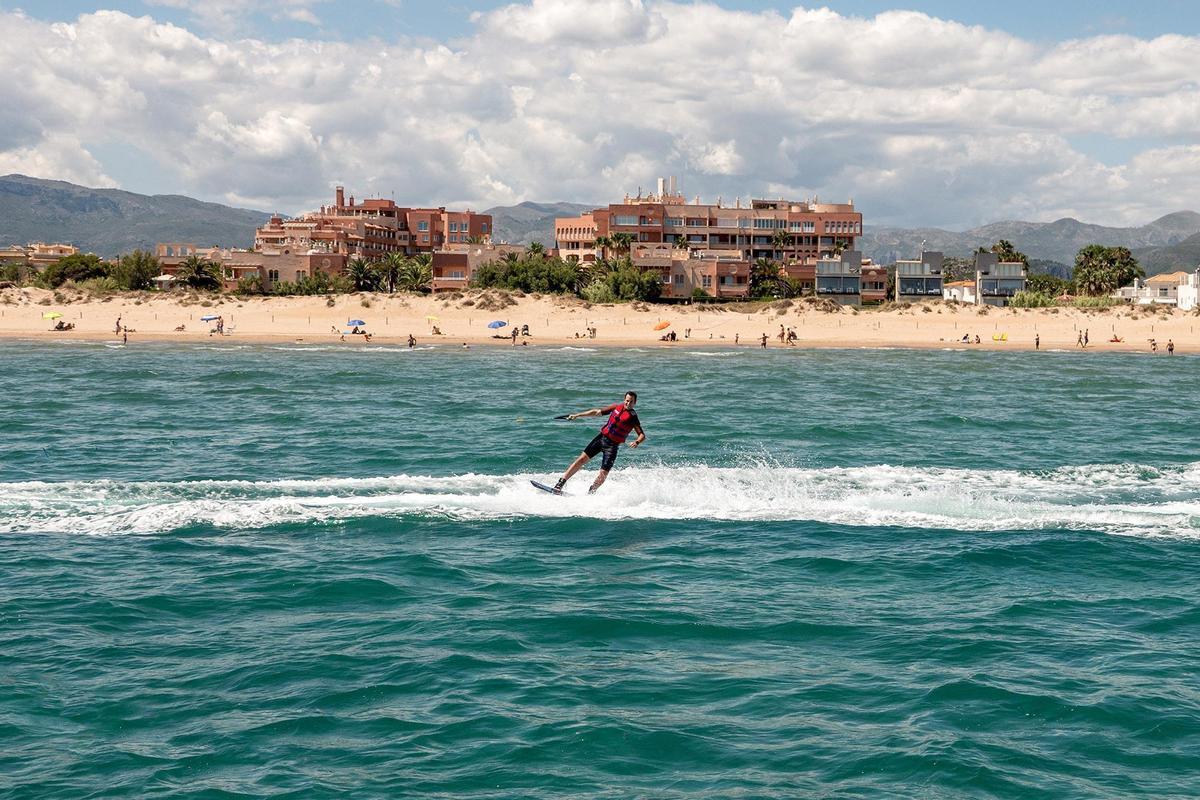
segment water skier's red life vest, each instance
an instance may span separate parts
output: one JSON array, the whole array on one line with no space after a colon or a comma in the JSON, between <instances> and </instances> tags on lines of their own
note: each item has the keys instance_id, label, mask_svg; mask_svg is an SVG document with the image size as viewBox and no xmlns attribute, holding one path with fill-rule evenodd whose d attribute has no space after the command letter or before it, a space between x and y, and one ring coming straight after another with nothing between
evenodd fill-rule
<instances>
[{"instance_id":1,"label":"water skier's red life vest","mask_svg":"<svg viewBox=\"0 0 1200 800\"><path fill-rule=\"evenodd\" d=\"M638 421L637 415L632 409L628 409L622 404L616 404L609 407L610 413L608 420L600 432L615 443L623 443Z\"/></svg>"}]
</instances>

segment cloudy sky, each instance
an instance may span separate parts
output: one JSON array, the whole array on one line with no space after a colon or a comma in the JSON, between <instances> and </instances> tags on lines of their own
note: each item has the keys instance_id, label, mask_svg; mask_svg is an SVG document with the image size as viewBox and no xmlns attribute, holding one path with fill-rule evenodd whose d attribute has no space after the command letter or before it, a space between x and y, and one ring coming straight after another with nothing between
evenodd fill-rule
<instances>
[{"instance_id":1,"label":"cloudy sky","mask_svg":"<svg viewBox=\"0 0 1200 800\"><path fill-rule=\"evenodd\" d=\"M13 172L147 193L178 193L246 207L294 213L325 203L340 182L355 196L393 196L401 203L485 207L529 200L607 203L674 173L687 194L732 202L736 196L854 199L870 224L962 228L999 219L1051 220L1067 215L1102 224L1141 224L1171 211L1200 206L1200 9L1185 1L1059 3L1027 0L874 2L861 0L806 6L767 0L724 0L702 3L649 0L445 0L116 0L99 4L81 0L0 1L0 60L9 79L0 84L0 175Z\"/></svg>"}]
</instances>

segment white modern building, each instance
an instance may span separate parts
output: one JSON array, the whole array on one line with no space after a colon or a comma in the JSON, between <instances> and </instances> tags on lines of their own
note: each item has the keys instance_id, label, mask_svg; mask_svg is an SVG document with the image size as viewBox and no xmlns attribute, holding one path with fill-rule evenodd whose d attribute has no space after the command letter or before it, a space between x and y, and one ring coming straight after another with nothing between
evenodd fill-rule
<instances>
[{"instance_id":1,"label":"white modern building","mask_svg":"<svg viewBox=\"0 0 1200 800\"><path fill-rule=\"evenodd\" d=\"M1192 272L1181 271L1153 276L1143 281L1135 278L1132 285L1118 289L1112 296L1121 301L1136 305L1163 305L1174 306L1186 311L1197 307L1200 303L1200 268Z\"/></svg>"}]
</instances>

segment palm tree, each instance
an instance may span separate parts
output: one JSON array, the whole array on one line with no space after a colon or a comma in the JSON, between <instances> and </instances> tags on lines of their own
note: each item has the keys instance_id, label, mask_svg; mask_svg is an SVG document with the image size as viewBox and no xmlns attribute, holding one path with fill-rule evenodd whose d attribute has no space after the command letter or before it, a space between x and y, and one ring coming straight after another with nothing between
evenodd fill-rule
<instances>
[{"instance_id":1,"label":"palm tree","mask_svg":"<svg viewBox=\"0 0 1200 800\"><path fill-rule=\"evenodd\" d=\"M403 290L413 292L423 292L429 289L433 279L432 258L429 254L421 254L406 261L398 276L397 285Z\"/></svg>"},{"instance_id":2,"label":"palm tree","mask_svg":"<svg viewBox=\"0 0 1200 800\"><path fill-rule=\"evenodd\" d=\"M751 267L749 282L749 290L752 297L763 297L778 296L780 292L780 269L778 263L766 258L758 258Z\"/></svg>"},{"instance_id":3,"label":"palm tree","mask_svg":"<svg viewBox=\"0 0 1200 800\"><path fill-rule=\"evenodd\" d=\"M407 257L401 252L392 252L387 254L380 265L379 272L383 285L390 294L396 291L399 276L407 264Z\"/></svg>"},{"instance_id":4,"label":"palm tree","mask_svg":"<svg viewBox=\"0 0 1200 800\"><path fill-rule=\"evenodd\" d=\"M538 257L545 257L546 253L544 245L537 241L533 242L527 247L526 252L527 256L531 258Z\"/></svg>"},{"instance_id":5,"label":"palm tree","mask_svg":"<svg viewBox=\"0 0 1200 800\"><path fill-rule=\"evenodd\" d=\"M362 257L354 257L348 264L347 273L353 283L355 291L369 291L376 286L378 276L372 264Z\"/></svg>"},{"instance_id":6,"label":"palm tree","mask_svg":"<svg viewBox=\"0 0 1200 800\"><path fill-rule=\"evenodd\" d=\"M618 256L623 253L628 254L631 248L634 238L632 234L626 233L615 233L610 236L611 244Z\"/></svg>"},{"instance_id":7,"label":"palm tree","mask_svg":"<svg viewBox=\"0 0 1200 800\"><path fill-rule=\"evenodd\" d=\"M611 238L604 235L595 237L594 246L599 250L598 259L603 261L607 256L607 250L613 246L613 242Z\"/></svg>"},{"instance_id":8,"label":"palm tree","mask_svg":"<svg viewBox=\"0 0 1200 800\"><path fill-rule=\"evenodd\" d=\"M194 254L187 257L180 265L176 274L176 279L195 289L219 289L223 282L223 270L218 263L206 259Z\"/></svg>"},{"instance_id":9,"label":"palm tree","mask_svg":"<svg viewBox=\"0 0 1200 800\"><path fill-rule=\"evenodd\" d=\"M772 243L774 250L779 251L781 259L784 255L784 251L792 246L792 238L788 231L781 229L776 229L772 238Z\"/></svg>"}]
</instances>

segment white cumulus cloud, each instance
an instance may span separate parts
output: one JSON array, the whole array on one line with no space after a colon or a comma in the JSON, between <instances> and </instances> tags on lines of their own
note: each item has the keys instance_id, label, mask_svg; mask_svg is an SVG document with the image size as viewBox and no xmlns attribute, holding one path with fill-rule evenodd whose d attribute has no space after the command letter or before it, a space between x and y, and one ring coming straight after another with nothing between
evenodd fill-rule
<instances>
[{"instance_id":1,"label":"white cumulus cloud","mask_svg":"<svg viewBox=\"0 0 1200 800\"><path fill-rule=\"evenodd\" d=\"M864 18L809 7L751 13L714 4L649 0L529 0L477 13L469 36L447 41L380 36L350 43L313 37L271 42L239 37L236 22L253 13L311 21L336 7L332 0L155 0L208 17L197 30L105 10L52 24L0 12L0 67L18 79L0 85L0 168L97 184L112 183L106 153L134 151L148 159L138 187L297 212L325 201L333 183L344 183L360 197L377 194L408 202L485 206L531 199L608 202L676 173L689 197L777 195L855 200L871 223L962 226L1004 218L1049 219L1067 214L1106 224L1137 224L1200 200L1200 38L1174 35L1148 39L1108 35L1049 44L914 12L894 11Z\"/></svg>"}]
</instances>

